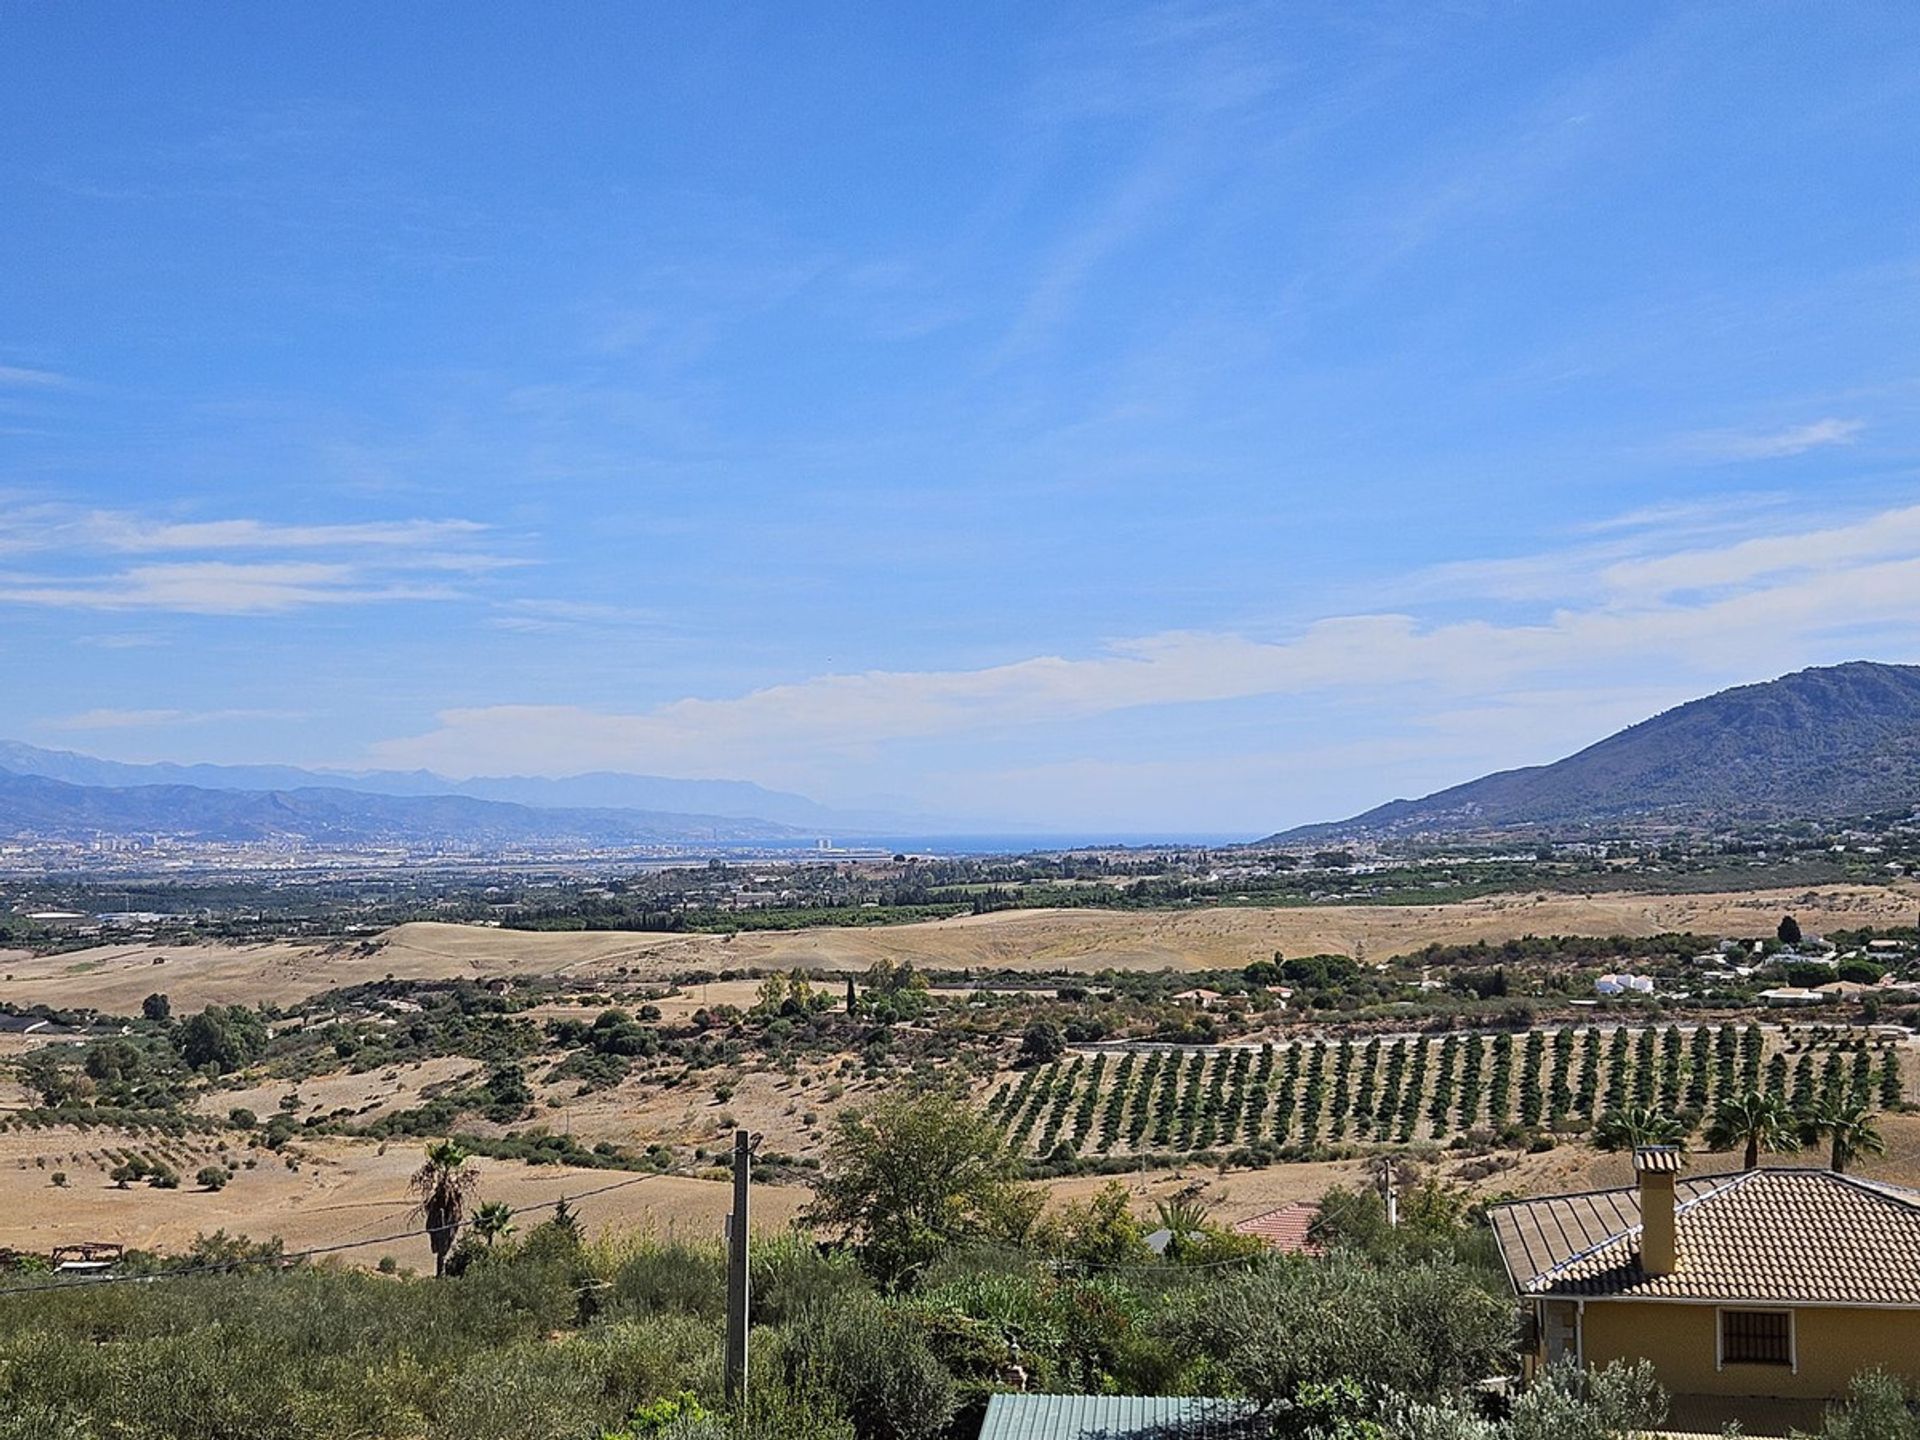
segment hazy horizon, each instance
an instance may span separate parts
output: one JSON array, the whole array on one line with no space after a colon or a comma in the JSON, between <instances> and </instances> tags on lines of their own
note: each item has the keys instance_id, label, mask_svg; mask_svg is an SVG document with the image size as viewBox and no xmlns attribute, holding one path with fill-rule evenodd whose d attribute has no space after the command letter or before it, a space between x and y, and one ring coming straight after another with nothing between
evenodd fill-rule
<instances>
[{"instance_id":1,"label":"hazy horizon","mask_svg":"<svg viewBox=\"0 0 1920 1440\"><path fill-rule=\"evenodd\" d=\"M882 13L848 7L528 10L346 4L313 11L93 4L8 9L0 75L9 217L0 272L0 662L0 737L113 759L548 776L599 770L752 782L845 809L886 805L1085 834L1265 834L1566 754L1682 701L1819 663L1920 660L1919 197L1920 11L1667 6L1591 15L1529 7L1110 5Z\"/></svg>"}]
</instances>

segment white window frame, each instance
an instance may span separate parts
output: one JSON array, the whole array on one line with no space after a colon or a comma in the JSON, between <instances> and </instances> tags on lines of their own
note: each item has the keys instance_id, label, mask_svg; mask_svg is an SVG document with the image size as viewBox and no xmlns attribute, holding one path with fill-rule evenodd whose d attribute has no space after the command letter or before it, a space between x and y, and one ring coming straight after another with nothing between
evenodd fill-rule
<instances>
[{"instance_id":1,"label":"white window frame","mask_svg":"<svg viewBox=\"0 0 1920 1440\"><path fill-rule=\"evenodd\" d=\"M1755 1305L1728 1305L1714 1307L1715 1327L1716 1373L1724 1371L1729 1363L1766 1369L1779 1368L1766 1362L1727 1361L1724 1354L1725 1345L1724 1315L1729 1312L1742 1313L1785 1314L1788 1319L1787 1335L1789 1358L1788 1366L1790 1374L1798 1375L1797 1314L1792 1307Z\"/></svg>"}]
</instances>

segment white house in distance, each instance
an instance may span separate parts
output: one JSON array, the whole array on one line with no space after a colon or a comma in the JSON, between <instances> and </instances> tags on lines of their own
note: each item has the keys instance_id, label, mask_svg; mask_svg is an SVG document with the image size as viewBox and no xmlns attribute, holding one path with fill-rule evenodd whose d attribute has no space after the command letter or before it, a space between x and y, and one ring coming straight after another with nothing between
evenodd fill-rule
<instances>
[{"instance_id":1,"label":"white house in distance","mask_svg":"<svg viewBox=\"0 0 1920 1440\"><path fill-rule=\"evenodd\" d=\"M1595 992L1602 996L1642 995L1653 995L1655 987L1653 976L1624 974L1605 974L1595 981Z\"/></svg>"}]
</instances>

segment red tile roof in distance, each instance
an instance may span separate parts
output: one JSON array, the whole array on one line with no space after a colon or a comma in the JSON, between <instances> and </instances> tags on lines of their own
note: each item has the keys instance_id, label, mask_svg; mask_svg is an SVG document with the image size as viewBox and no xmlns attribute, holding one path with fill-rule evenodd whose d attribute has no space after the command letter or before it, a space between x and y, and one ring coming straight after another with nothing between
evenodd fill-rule
<instances>
[{"instance_id":1,"label":"red tile roof in distance","mask_svg":"<svg viewBox=\"0 0 1920 1440\"><path fill-rule=\"evenodd\" d=\"M1318 1241L1310 1238L1310 1230L1320 1214L1320 1205L1305 1202L1296 1202L1237 1222L1233 1228L1237 1233L1256 1236L1273 1248L1285 1253L1320 1254L1324 1248Z\"/></svg>"}]
</instances>

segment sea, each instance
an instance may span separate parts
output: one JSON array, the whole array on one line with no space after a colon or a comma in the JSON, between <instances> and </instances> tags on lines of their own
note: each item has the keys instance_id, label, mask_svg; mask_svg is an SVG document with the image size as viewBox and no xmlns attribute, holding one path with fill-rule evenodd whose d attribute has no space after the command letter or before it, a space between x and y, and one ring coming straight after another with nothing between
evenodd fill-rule
<instances>
[{"instance_id":1,"label":"sea","mask_svg":"<svg viewBox=\"0 0 1920 1440\"><path fill-rule=\"evenodd\" d=\"M778 847L800 852L876 852L952 856L1014 855L1086 849L1204 849L1245 844L1262 837L1247 833L1196 833L1162 832L1128 833L1078 831L1053 833L914 835L835 835L828 846L819 841L798 841ZM757 848L774 849L777 842L759 842Z\"/></svg>"}]
</instances>

